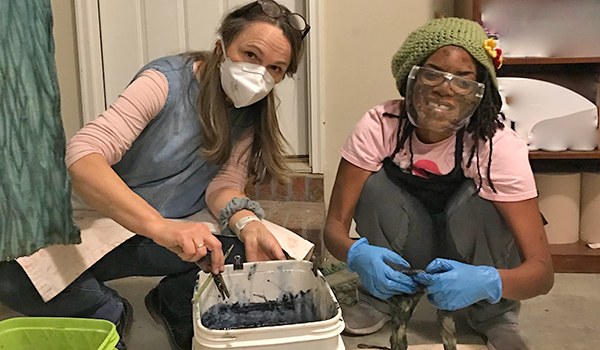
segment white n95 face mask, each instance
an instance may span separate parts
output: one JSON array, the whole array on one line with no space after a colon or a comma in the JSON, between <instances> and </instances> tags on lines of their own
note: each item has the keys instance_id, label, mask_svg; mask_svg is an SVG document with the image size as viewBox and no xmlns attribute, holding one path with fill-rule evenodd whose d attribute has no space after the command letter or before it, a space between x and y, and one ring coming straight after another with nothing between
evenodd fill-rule
<instances>
[{"instance_id":1,"label":"white n95 face mask","mask_svg":"<svg viewBox=\"0 0 600 350\"><path fill-rule=\"evenodd\" d=\"M223 53L226 58L220 67L221 79L221 85L226 94L232 101L236 108L240 108L248 106L264 98L275 87L275 80L265 67L256 64L244 62L233 62L226 54L222 39L221 44Z\"/></svg>"}]
</instances>

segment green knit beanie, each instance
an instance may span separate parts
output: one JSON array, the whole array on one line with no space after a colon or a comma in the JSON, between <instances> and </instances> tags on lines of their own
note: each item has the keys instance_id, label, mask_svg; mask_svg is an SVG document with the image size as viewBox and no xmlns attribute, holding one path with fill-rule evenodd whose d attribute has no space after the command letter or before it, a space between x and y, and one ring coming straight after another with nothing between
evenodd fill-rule
<instances>
[{"instance_id":1,"label":"green knit beanie","mask_svg":"<svg viewBox=\"0 0 600 350\"><path fill-rule=\"evenodd\" d=\"M436 19L417 29L410 34L398 51L393 57L392 62L392 72L396 80L397 87L399 91L402 85L406 82L408 73L414 65L420 64L438 49L444 46L452 45L460 47L464 49L468 52L489 71L493 83L497 88L497 82L495 68L492 59L488 54L484 47L484 41L488 38L482 27L477 22L459 18L442 18Z\"/></svg>"}]
</instances>

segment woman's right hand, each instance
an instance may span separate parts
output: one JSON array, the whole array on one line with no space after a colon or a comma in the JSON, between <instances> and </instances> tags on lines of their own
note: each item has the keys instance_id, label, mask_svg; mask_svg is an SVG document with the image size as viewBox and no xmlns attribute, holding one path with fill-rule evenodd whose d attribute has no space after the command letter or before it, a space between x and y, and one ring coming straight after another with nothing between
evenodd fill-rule
<instances>
[{"instance_id":1,"label":"woman's right hand","mask_svg":"<svg viewBox=\"0 0 600 350\"><path fill-rule=\"evenodd\" d=\"M390 267L386 262L390 262L404 268L410 268L409 263L398 254L388 249L376 246L369 245L367 238L362 238L353 244L348 253L347 262L347 268L352 272L357 272L363 284L371 294L379 298L386 299L398 294L414 294L417 286L412 278Z\"/></svg>"},{"instance_id":2,"label":"woman's right hand","mask_svg":"<svg viewBox=\"0 0 600 350\"><path fill-rule=\"evenodd\" d=\"M202 258L210 251L211 253L211 269L214 274L224 271L224 256L221 243L210 231L208 227L202 223L175 221L163 218L157 222L150 224L148 237L158 244L168 249L178 255L183 261L195 262Z\"/></svg>"},{"instance_id":3,"label":"woman's right hand","mask_svg":"<svg viewBox=\"0 0 600 350\"><path fill-rule=\"evenodd\" d=\"M220 241L213 235L205 224L188 222L177 222L163 218L159 212L128 187L109 165L103 155L95 153L83 157L70 166L69 171L73 181L73 190L79 194L85 202L107 217L112 219L130 231L147 237L178 255L182 260L192 262L197 261L207 254L207 249L211 251L212 270L215 274L224 270L224 259ZM201 243L205 246L198 247Z\"/></svg>"}]
</instances>

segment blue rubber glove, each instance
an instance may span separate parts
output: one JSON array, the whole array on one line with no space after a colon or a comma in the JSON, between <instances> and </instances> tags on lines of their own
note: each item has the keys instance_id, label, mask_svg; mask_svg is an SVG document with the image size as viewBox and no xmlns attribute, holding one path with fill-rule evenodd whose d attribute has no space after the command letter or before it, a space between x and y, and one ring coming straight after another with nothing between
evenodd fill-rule
<instances>
[{"instance_id":1,"label":"blue rubber glove","mask_svg":"<svg viewBox=\"0 0 600 350\"><path fill-rule=\"evenodd\" d=\"M388 261L401 267L410 268L408 262L395 252L385 248L369 245L367 238L361 238L351 246L347 258L347 269L352 272L357 272L363 284L371 294L378 298L387 299L395 295L403 293L407 294L411 294L415 293L416 283L408 276L395 270L385 262Z\"/></svg>"},{"instance_id":2,"label":"blue rubber glove","mask_svg":"<svg viewBox=\"0 0 600 350\"><path fill-rule=\"evenodd\" d=\"M488 266L477 266L466 264L451 260L437 258L430 263L426 269L426 273L419 273L412 277L418 283L426 286L428 298L433 305L439 309L448 310L455 310L463 308L482 300L486 300L493 304L497 303L501 298L502 294L502 282L499 274L496 268Z\"/></svg>"}]
</instances>

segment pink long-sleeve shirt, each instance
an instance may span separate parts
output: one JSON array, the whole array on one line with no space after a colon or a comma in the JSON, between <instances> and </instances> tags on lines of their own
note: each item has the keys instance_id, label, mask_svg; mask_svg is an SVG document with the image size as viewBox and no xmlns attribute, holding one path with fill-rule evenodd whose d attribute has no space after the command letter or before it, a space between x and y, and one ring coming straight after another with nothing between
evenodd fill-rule
<instances>
[{"instance_id":1,"label":"pink long-sleeve shirt","mask_svg":"<svg viewBox=\"0 0 600 350\"><path fill-rule=\"evenodd\" d=\"M102 155L110 166L118 163L126 152L148 124L161 110L165 104L168 93L168 83L166 77L155 69L148 69L140 74L119 96L113 104L97 118L83 127L67 144L66 157L66 164L67 168L86 155L97 153ZM252 141L252 130L247 130L237 142L229 159L209 185L206 192L206 198L216 191L225 188L231 188L243 192L247 182L247 170L248 154L247 150Z\"/></svg>"},{"instance_id":2,"label":"pink long-sleeve shirt","mask_svg":"<svg viewBox=\"0 0 600 350\"><path fill-rule=\"evenodd\" d=\"M164 74L152 69L148 69L140 74L123 92L113 104L95 120L89 123L76 134L67 144L66 165L69 167L83 157L90 154L101 154L110 165L117 164L148 124L161 110L165 104L168 92L168 83ZM56 245L42 249L30 256L17 259L44 301L48 301L58 294L87 269L109 252L134 235L120 225L85 206L75 195L73 201L74 212L73 217L81 229L82 243L75 245ZM240 138L232 151L232 155L207 188L206 197L223 188L232 188L243 192L247 181L247 170L248 152L244 152L252 142L252 130L247 130ZM204 215L194 215L188 220L205 222L212 220Z\"/></svg>"}]
</instances>

